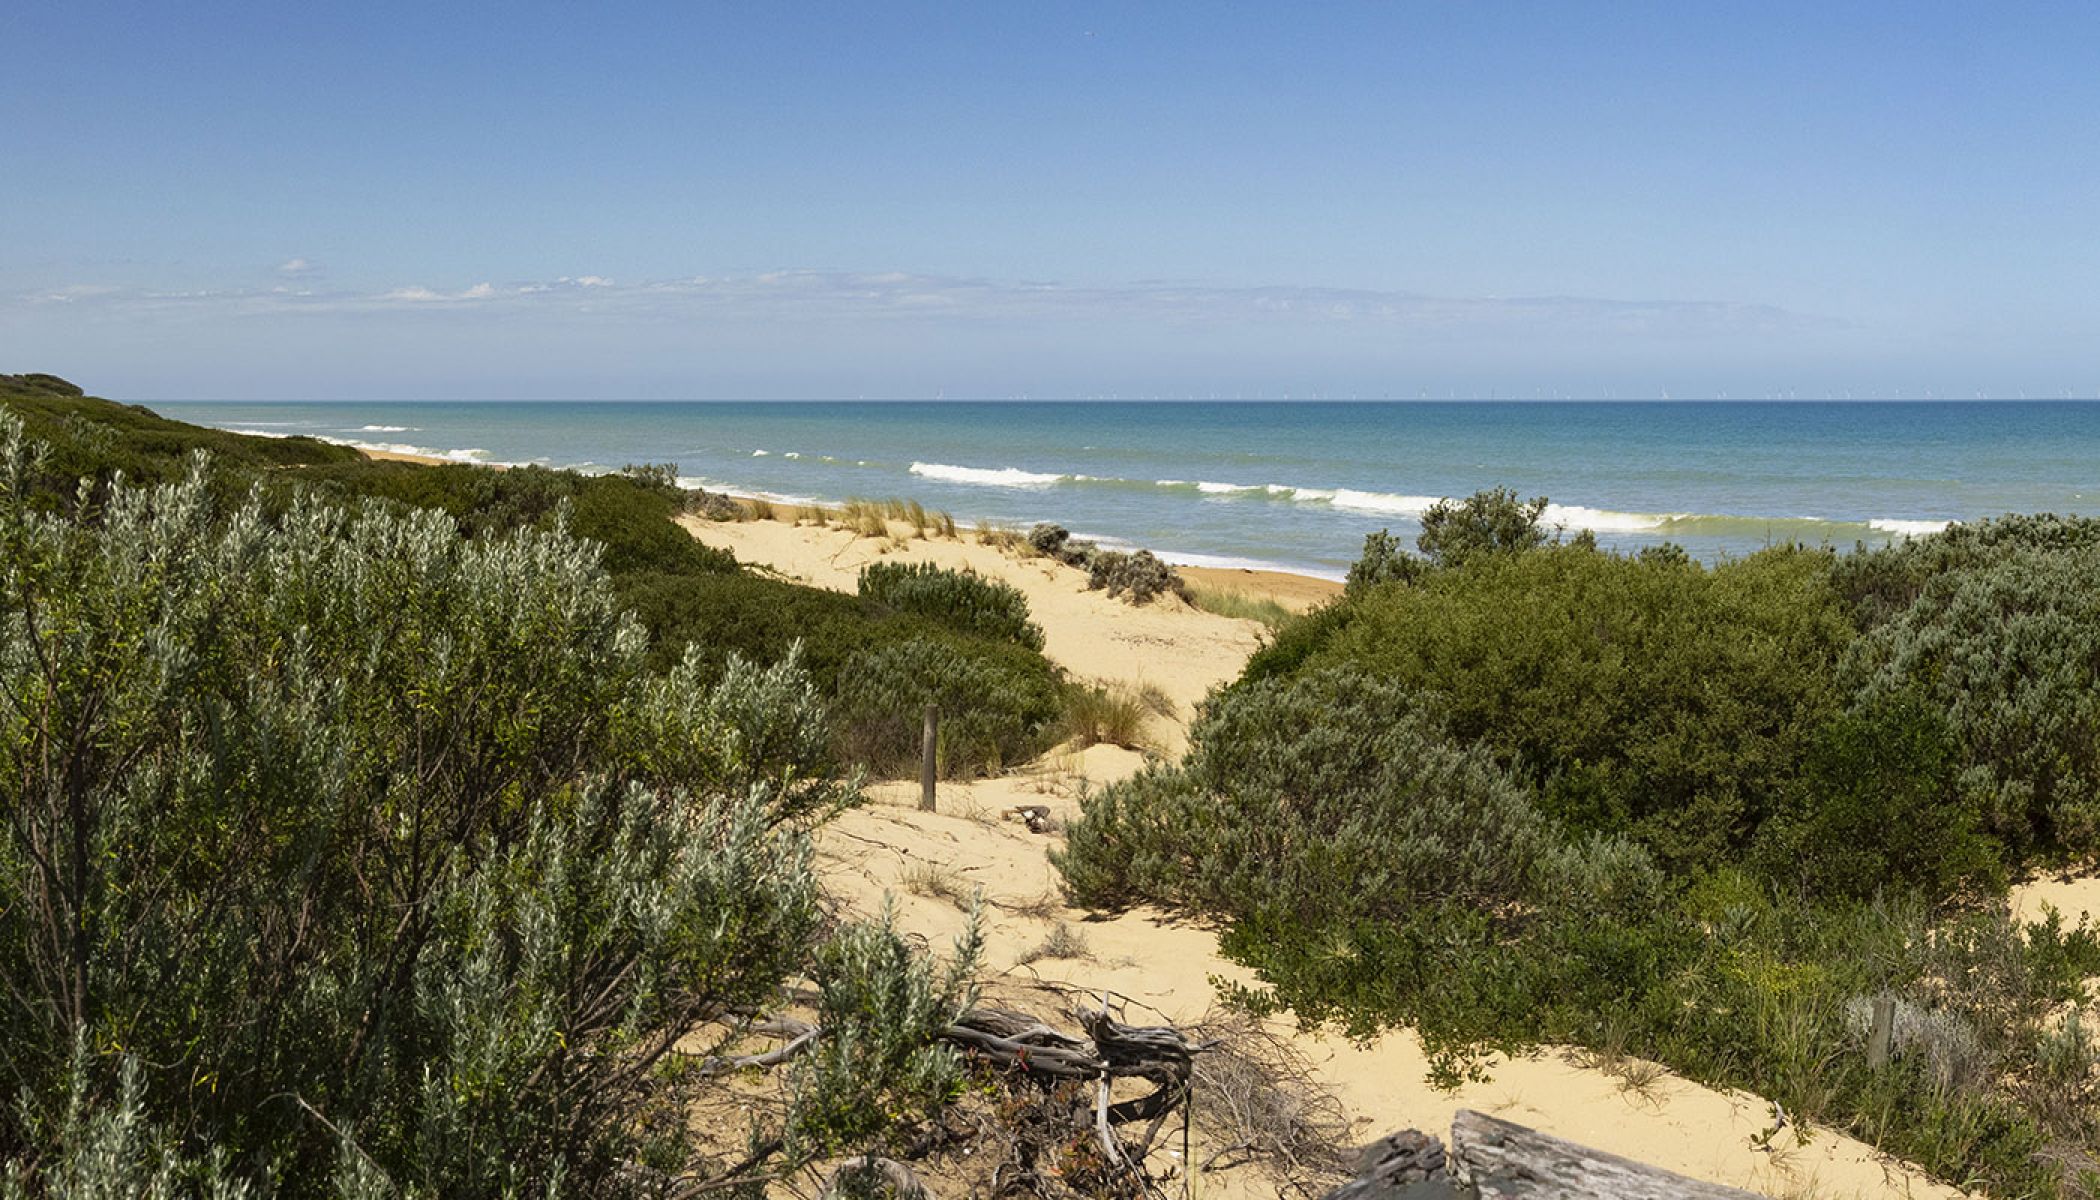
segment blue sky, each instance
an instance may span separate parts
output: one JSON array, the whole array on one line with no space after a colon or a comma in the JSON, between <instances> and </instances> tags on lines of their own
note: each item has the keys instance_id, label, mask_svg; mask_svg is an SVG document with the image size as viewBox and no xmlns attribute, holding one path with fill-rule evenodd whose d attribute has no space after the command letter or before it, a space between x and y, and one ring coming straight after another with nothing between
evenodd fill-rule
<instances>
[{"instance_id":1,"label":"blue sky","mask_svg":"<svg viewBox=\"0 0 2100 1200\"><path fill-rule=\"evenodd\" d=\"M2100 385L2100 5L1473 3L1031 4L300 5L29 3L0 12L0 154L10 181L0 205L0 370L54 370L123 397L619 397L1538 394L2093 394Z\"/></svg>"}]
</instances>

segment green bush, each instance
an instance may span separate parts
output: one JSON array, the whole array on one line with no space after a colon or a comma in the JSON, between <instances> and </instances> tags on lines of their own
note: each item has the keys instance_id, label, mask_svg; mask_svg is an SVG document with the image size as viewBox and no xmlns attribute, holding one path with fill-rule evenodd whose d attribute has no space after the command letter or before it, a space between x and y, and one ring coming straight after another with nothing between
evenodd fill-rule
<instances>
[{"instance_id":1,"label":"green bush","mask_svg":"<svg viewBox=\"0 0 2100 1200\"><path fill-rule=\"evenodd\" d=\"M1480 555L1519 553L1545 545L1549 536L1539 523L1549 501L1543 496L1521 501L1512 489L1499 488L1477 492L1461 501L1442 499L1423 512L1417 548L1432 566L1455 568Z\"/></svg>"},{"instance_id":2,"label":"green bush","mask_svg":"<svg viewBox=\"0 0 2100 1200\"><path fill-rule=\"evenodd\" d=\"M1383 529L1366 535L1361 555L1351 566L1346 577L1345 592L1352 595L1384 584L1413 582L1428 568L1426 560L1409 555L1388 529Z\"/></svg>"},{"instance_id":3,"label":"green bush","mask_svg":"<svg viewBox=\"0 0 2100 1200\"><path fill-rule=\"evenodd\" d=\"M2003 887L2002 845L1982 828L1982 814L1957 792L1958 750L1943 714L1914 694L1898 692L1836 715L1809 745L1798 776L1787 787L1780 811L1759 830L1756 859L1767 876L1796 886L1805 894L1866 899L1882 892L1917 892L1933 898L1994 894Z\"/></svg>"},{"instance_id":4,"label":"green bush","mask_svg":"<svg viewBox=\"0 0 2100 1200\"><path fill-rule=\"evenodd\" d=\"M1191 732L1191 750L1181 764L1154 767L1087 798L1057 862L1072 900L1095 908L1158 902L1226 919L1227 953L1259 969L1274 998L1309 1019L1337 1016L1363 1034L1402 1010L1433 1047L1461 1059L1477 1039L1505 1042L1503 1020L1540 1001L1533 991L1567 982L1543 975L1519 985L1468 987L1477 977L1459 961L1508 973L1522 966L1514 947L1541 934L1537 917L1545 907L1581 895L1583 917L1598 929L1652 903L1658 879L1639 851L1606 842L1571 850L1558 829L1485 752L1453 742L1414 692L1354 671L1334 668L1218 695Z\"/></svg>"},{"instance_id":5,"label":"green bush","mask_svg":"<svg viewBox=\"0 0 2100 1200\"><path fill-rule=\"evenodd\" d=\"M1288 628L1249 667L1256 680L1286 670L1346 665L1418 692L1460 742L1482 741L1511 769L1539 786L1541 807L1578 830L1633 833L1673 868L1725 860L1744 847L1775 802L1808 738L1838 706L1832 672L1851 634L1829 587L1827 558L1819 553L1775 549L1709 570L1695 564L1618 557L1571 545L1518 554L1491 554L1427 574L1415 587L1376 589Z\"/></svg>"},{"instance_id":6,"label":"green bush","mask_svg":"<svg viewBox=\"0 0 2100 1200\"><path fill-rule=\"evenodd\" d=\"M603 566L615 576L649 573L706 575L734 573L738 567L731 553L702 544L674 522L684 506L683 493L643 478L626 475L590 476L532 466L496 470L472 465L435 466L382 460L306 469L280 486L316 489L346 503L356 499L376 499L449 513L471 535L501 534L519 528L550 529L565 518L571 533L604 545Z\"/></svg>"},{"instance_id":7,"label":"green bush","mask_svg":"<svg viewBox=\"0 0 2100 1200\"><path fill-rule=\"evenodd\" d=\"M965 632L1010 641L1039 652L1043 646L1043 631L1029 619L1029 607L1024 594L1010 584L977 576L973 572L948 570L929 563L878 562L863 568L858 580L859 596L898 611L914 613Z\"/></svg>"},{"instance_id":8,"label":"green bush","mask_svg":"<svg viewBox=\"0 0 2100 1200\"><path fill-rule=\"evenodd\" d=\"M2012 553L2085 551L2100 547L2100 519L2050 514L2014 515L1955 526L1933 535L1899 540L1885 547L1859 550L1833 560L1834 583L1861 629L1871 629L1902 612L1918 599L1929 582L1943 575L1988 567Z\"/></svg>"},{"instance_id":9,"label":"green bush","mask_svg":"<svg viewBox=\"0 0 2100 1200\"><path fill-rule=\"evenodd\" d=\"M662 677L645 670L643 632L621 613L590 544L528 528L470 539L442 512L345 511L305 498L219 510L201 470L177 485L111 488L90 522L50 512L37 496L40 465L11 420L0 422L0 768L10 782L0 841L0 963L1 1189L39 1194L144 1194L156 1179L244 1181L257 1193L475 1196L659 1194L663 1174L718 1174L693 1141L690 1106L721 1083L673 1062L718 1042L721 1016L777 1004L787 978L817 976L827 991L918 996L901 1023L844 1025L756 1161L789 1168L924 1102L949 1068L919 1051L960 1002L959 976L858 948L895 935L848 929L828 952L807 845L810 825L853 797L831 766L817 695L793 668L730 664L706 685L696 654ZM884 1098L848 1129L822 1116L847 1092ZM850 1080L817 1068L847 1062Z\"/></svg>"},{"instance_id":10,"label":"green bush","mask_svg":"<svg viewBox=\"0 0 2100 1200\"><path fill-rule=\"evenodd\" d=\"M1940 917L1898 888L1864 902L1774 888L1738 868L1705 869L1673 880L1629 842L1572 836L1543 814L1489 754L1453 741L1437 720L1432 698L1343 667L1243 685L1213 699L1180 766L1153 768L1086 799L1058 864L1072 899L1098 908L1156 902L1219 919L1223 952L1257 972L1259 986L1226 988L1238 1003L1367 1036L1391 1024L1416 1029L1443 1084L1486 1071L1485 1053L1556 1043L1589 1047L1608 1063L1628 1056L1660 1061L1692 1079L1772 1098L1797 1118L1823 1121L1920 1163L1936 1175L2013 1195L2070 1195L2068 1172L2097 1148L2086 1095L2094 1059L2090 1045L2048 1021L2100 965L2100 942L2051 920L2022 929L1999 910ZM1834 770L1847 742L1911 729L1915 744L1892 752L1891 778L1933 777L1930 710L1896 706L1820 744ZM1891 1064L1869 1068L1864 1051L1873 996L1897 998L1908 1030ZM1930 831L1902 832L1883 850L1897 871L1960 859L1932 852ZM1811 864L1849 885L1860 864ZM1856 831L1842 812L1823 833ZM1862 784L1867 808L1885 798Z\"/></svg>"},{"instance_id":11,"label":"green bush","mask_svg":"<svg viewBox=\"0 0 2100 1200\"><path fill-rule=\"evenodd\" d=\"M2035 853L2087 855L2100 846L2100 586L2100 544L2062 549L2000 548L1969 563L1928 576L1911 605L1884 620L1854 645L1843 663L1843 680L1862 704L1915 690L1944 714L1958 748L1962 805L1979 815L1983 828L2003 840L2016 859Z\"/></svg>"},{"instance_id":12,"label":"green bush","mask_svg":"<svg viewBox=\"0 0 2100 1200\"><path fill-rule=\"evenodd\" d=\"M1130 553L1095 549L1087 556L1086 563L1089 575L1088 589L1105 589L1110 597L1120 597L1135 605L1143 605L1161 595L1172 594L1188 599L1188 589L1178 572L1145 549Z\"/></svg>"},{"instance_id":13,"label":"green bush","mask_svg":"<svg viewBox=\"0 0 2100 1200\"><path fill-rule=\"evenodd\" d=\"M884 770L916 763L921 753L923 712L929 704L940 708L938 762L944 777L991 773L1034 756L1043 748L1045 736L1060 713L1060 691L1056 677L1020 655L998 656L976 653L949 640L913 639L857 652L839 673L834 714L849 757Z\"/></svg>"}]
</instances>

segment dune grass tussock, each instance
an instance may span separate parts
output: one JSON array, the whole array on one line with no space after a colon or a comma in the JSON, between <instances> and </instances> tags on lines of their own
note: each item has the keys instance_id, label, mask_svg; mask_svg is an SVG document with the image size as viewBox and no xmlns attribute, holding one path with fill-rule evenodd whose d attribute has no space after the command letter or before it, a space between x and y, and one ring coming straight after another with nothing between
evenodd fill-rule
<instances>
[{"instance_id":1,"label":"dune grass tussock","mask_svg":"<svg viewBox=\"0 0 2100 1200\"><path fill-rule=\"evenodd\" d=\"M1172 721L1177 713L1174 703L1157 685L1116 683L1107 685L1076 683L1065 688L1059 730L1062 740L1074 741L1081 746L1108 744L1136 750L1151 750L1156 746L1146 727L1153 717Z\"/></svg>"},{"instance_id":2,"label":"dune grass tussock","mask_svg":"<svg viewBox=\"0 0 2100 1200\"><path fill-rule=\"evenodd\" d=\"M1189 594L1190 604L1203 611L1228 617L1255 621L1271 629L1280 627L1295 615L1276 600L1235 589L1190 585Z\"/></svg>"}]
</instances>

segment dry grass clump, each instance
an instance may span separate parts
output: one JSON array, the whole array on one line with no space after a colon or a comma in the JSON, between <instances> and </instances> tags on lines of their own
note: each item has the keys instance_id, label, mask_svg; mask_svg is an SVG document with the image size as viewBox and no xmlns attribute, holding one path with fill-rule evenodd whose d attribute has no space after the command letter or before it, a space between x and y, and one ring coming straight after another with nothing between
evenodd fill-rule
<instances>
[{"instance_id":1,"label":"dry grass clump","mask_svg":"<svg viewBox=\"0 0 2100 1200\"><path fill-rule=\"evenodd\" d=\"M919 501L893 497L884 499L848 498L837 519L838 525L856 536L890 540L901 546L907 539L897 534L892 524L908 524L911 528L911 537L923 540L936 536L953 539L957 537L957 524L953 516L944 511L929 510Z\"/></svg>"},{"instance_id":2,"label":"dry grass clump","mask_svg":"<svg viewBox=\"0 0 2100 1200\"><path fill-rule=\"evenodd\" d=\"M1085 933L1061 921L1055 924L1044 941L1037 946L1024 952L1017 960L1017 965L1025 965L1044 960L1091 960L1093 956Z\"/></svg>"},{"instance_id":3,"label":"dry grass clump","mask_svg":"<svg viewBox=\"0 0 2100 1200\"><path fill-rule=\"evenodd\" d=\"M979 522L974 531L975 540L981 545L990 546L1004 553L1032 553L1032 549L1024 536L1010 523L993 521Z\"/></svg>"},{"instance_id":4,"label":"dry grass clump","mask_svg":"<svg viewBox=\"0 0 2100 1200\"><path fill-rule=\"evenodd\" d=\"M974 890L968 887L959 875L951 870L933 865L913 863L907 866L898 881L907 892L926 898L944 901L966 911L971 907L974 897Z\"/></svg>"},{"instance_id":5,"label":"dry grass clump","mask_svg":"<svg viewBox=\"0 0 2100 1200\"><path fill-rule=\"evenodd\" d=\"M1064 908L1062 897L1053 890L1047 890L1033 897L995 902L996 906L1018 916L1040 920L1054 919Z\"/></svg>"},{"instance_id":6,"label":"dry grass clump","mask_svg":"<svg viewBox=\"0 0 2100 1200\"><path fill-rule=\"evenodd\" d=\"M1278 601L1238 590L1191 585L1189 600L1199 610L1227 617L1252 620L1274 629L1291 619L1293 614Z\"/></svg>"},{"instance_id":7,"label":"dry grass clump","mask_svg":"<svg viewBox=\"0 0 2100 1200\"><path fill-rule=\"evenodd\" d=\"M1599 1071L1617 1081L1620 1090L1649 1103L1659 1101L1659 1086L1667 1074L1667 1069L1660 1063L1627 1053L1628 1036L1626 1030L1615 1023L1609 1023L1595 1046L1576 1050L1568 1056L1578 1065Z\"/></svg>"},{"instance_id":8,"label":"dry grass clump","mask_svg":"<svg viewBox=\"0 0 2100 1200\"><path fill-rule=\"evenodd\" d=\"M849 498L843 508L839 524L857 537L888 539L891 531L882 503L859 498Z\"/></svg>"},{"instance_id":9,"label":"dry grass clump","mask_svg":"<svg viewBox=\"0 0 2100 1200\"><path fill-rule=\"evenodd\" d=\"M746 499L743 504L743 511L747 520L776 520L778 515L774 504L767 499L754 497Z\"/></svg>"},{"instance_id":10,"label":"dry grass clump","mask_svg":"<svg viewBox=\"0 0 2100 1200\"><path fill-rule=\"evenodd\" d=\"M1116 683L1110 685L1078 684L1067 688L1062 718L1064 739L1074 740L1085 746L1105 743L1141 751L1153 748L1145 732L1146 717L1154 715L1171 720L1176 714L1174 702L1157 685Z\"/></svg>"}]
</instances>

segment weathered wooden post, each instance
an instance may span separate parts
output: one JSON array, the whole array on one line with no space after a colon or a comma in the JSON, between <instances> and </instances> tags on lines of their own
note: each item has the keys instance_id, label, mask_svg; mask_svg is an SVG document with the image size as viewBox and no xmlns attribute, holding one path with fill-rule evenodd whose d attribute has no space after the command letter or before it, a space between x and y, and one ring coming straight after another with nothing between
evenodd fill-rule
<instances>
[{"instance_id":1,"label":"weathered wooden post","mask_svg":"<svg viewBox=\"0 0 2100 1200\"><path fill-rule=\"evenodd\" d=\"M920 810L932 812L936 808L937 743L939 715L937 706L928 704L925 709L922 742L922 758L920 775L921 789Z\"/></svg>"},{"instance_id":2,"label":"weathered wooden post","mask_svg":"<svg viewBox=\"0 0 2100 1200\"><path fill-rule=\"evenodd\" d=\"M1895 1003L1894 997L1882 996L1872 1000L1872 1022L1868 1039L1867 1058L1869 1067L1877 1069L1887 1065L1891 1056Z\"/></svg>"}]
</instances>

